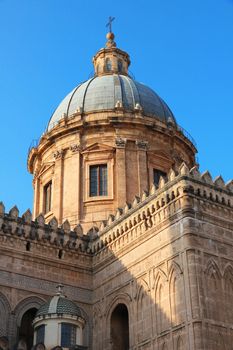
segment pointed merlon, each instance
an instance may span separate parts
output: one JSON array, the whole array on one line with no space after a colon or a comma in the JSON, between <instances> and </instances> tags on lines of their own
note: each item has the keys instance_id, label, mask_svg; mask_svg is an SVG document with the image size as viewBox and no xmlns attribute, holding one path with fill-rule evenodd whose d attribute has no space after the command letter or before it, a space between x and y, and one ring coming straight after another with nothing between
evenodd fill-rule
<instances>
[{"instance_id":1,"label":"pointed merlon","mask_svg":"<svg viewBox=\"0 0 233 350\"><path fill-rule=\"evenodd\" d=\"M212 185L213 183L212 177L211 176L209 172L210 171L206 171L202 174L201 175L201 179L205 181L203 182L205 182Z\"/></svg>"},{"instance_id":2,"label":"pointed merlon","mask_svg":"<svg viewBox=\"0 0 233 350\"><path fill-rule=\"evenodd\" d=\"M17 219L19 215L19 211L17 207L18 206L14 206L9 212L10 217L16 219Z\"/></svg>"},{"instance_id":3,"label":"pointed merlon","mask_svg":"<svg viewBox=\"0 0 233 350\"><path fill-rule=\"evenodd\" d=\"M26 211L22 216L22 217L26 223L31 223L32 219L32 214L30 210L31 209L27 209Z\"/></svg>"}]
</instances>

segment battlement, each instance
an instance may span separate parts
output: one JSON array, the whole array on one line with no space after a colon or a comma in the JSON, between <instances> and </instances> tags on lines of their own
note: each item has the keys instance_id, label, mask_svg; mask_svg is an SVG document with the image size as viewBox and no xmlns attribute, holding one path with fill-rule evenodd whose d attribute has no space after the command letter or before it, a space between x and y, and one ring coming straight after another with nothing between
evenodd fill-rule
<instances>
[{"instance_id":1,"label":"battlement","mask_svg":"<svg viewBox=\"0 0 233 350\"><path fill-rule=\"evenodd\" d=\"M118 208L115 215L109 215L108 220L102 222L99 228L95 227L91 228L88 232L83 232L83 227L79 224L72 231L68 219L59 228L57 219L54 216L47 225L43 216L41 213L33 222L31 213L29 209L19 218L19 209L15 206L7 213L5 213L4 203L0 202L0 234L1 240L10 240L14 237L18 238L23 242L22 247L29 251L31 243L38 242L42 245L56 248L57 254L63 250L92 255L105 251L110 254L112 250L117 250L131 240L137 238L138 234L142 235L146 231L151 228L159 225L164 221L176 214L181 210L189 208L193 210L194 206L193 197L202 202L202 210L205 204L215 206L214 215L218 215L217 212L223 217L229 216L233 218L233 180L225 184L221 176L213 180L209 172L199 173L197 166L190 170L184 162L180 167L177 173L171 169L166 178L161 176L158 187L152 186L149 193L143 192L141 197L136 196L132 204L126 203L124 208Z\"/></svg>"},{"instance_id":2,"label":"battlement","mask_svg":"<svg viewBox=\"0 0 233 350\"><path fill-rule=\"evenodd\" d=\"M157 189L154 184L149 193L144 192L141 197L136 197L131 205L126 203L125 207L117 210L115 215L110 215L107 221L103 221L95 238L90 244L90 248L93 254L98 254L103 257L110 256L113 252L115 253L124 246L136 239L151 228L159 227L167 220L171 221L172 216L176 215L182 210L195 210L194 197L199 203L198 211L201 205L201 211L209 210L210 204L216 208L213 212L215 217L219 216L225 218L229 217L233 220L233 182L232 180L225 184L221 176L218 176L214 181L208 171L201 174L196 167L189 169L184 162L179 169L178 174L171 170L166 178L161 177Z\"/></svg>"}]
</instances>

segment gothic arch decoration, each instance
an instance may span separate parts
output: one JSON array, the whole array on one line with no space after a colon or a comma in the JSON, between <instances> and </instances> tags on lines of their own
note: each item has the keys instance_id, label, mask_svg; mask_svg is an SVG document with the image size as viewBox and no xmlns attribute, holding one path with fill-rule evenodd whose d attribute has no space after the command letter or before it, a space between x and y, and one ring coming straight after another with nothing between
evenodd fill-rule
<instances>
[{"instance_id":1,"label":"gothic arch decoration","mask_svg":"<svg viewBox=\"0 0 233 350\"><path fill-rule=\"evenodd\" d=\"M205 287L206 292L207 302L206 317L210 319L216 320L220 320L221 318L220 313L221 315L220 311L222 307L222 291L221 282L222 280L220 271L218 266L216 262L212 259L207 263L207 267L205 271L205 277L206 289Z\"/></svg>"},{"instance_id":2,"label":"gothic arch decoration","mask_svg":"<svg viewBox=\"0 0 233 350\"><path fill-rule=\"evenodd\" d=\"M162 345L161 350L168 350L167 344L164 342Z\"/></svg>"},{"instance_id":3,"label":"gothic arch decoration","mask_svg":"<svg viewBox=\"0 0 233 350\"><path fill-rule=\"evenodd\" d=\"M0 292L0 316L1 314L0 321L0 336L6 336L8 332L9 315L11 310L11 307L9 302L7 298L4 294Z\"/></svg>"},{"instance_id":4,"label":"gothic arch decoration","mask_svg":"<svg viewBox=\"0 0 233 350\"><path fill-rule=\"evenodd\" d=\"M39 297L35 296L30 296L20 301L17 305L14 310L14 313L16 317L16 323L19 328L23 316L28 310L34 308L39 309L40 306L46 302L45 300Z\"/></svg>"},{"instance_id":5,"label":"gothic arch decoration","mask_svg":"<svg viewBox=\"0 0 233 350\"><path fill-rule=\"evenodd\" d=\"M226 349L223 335L219 332L215 337L215 349L213 350L220 350L218 349L224 350Z\"/></svg>"},{"instance_id":6,"label":"gothic arch decoration","mask_svg":"<svg viewBox=\"0 0 233 350\"><path fill-rule=\"evenodd\" d=\"M223 277L223 288L225 308L225 319L227 322L232 323L233 321L232 307L233 299L233 269L231 265L229 264L225 267Z\"/></svg>"},{"instance_id":7,"label":"gothic arch decoration","mask_svg":"<svg viewBox=\"0 0 233 350\"><path fill-rule=\"evenodd\" d=\"M184 344L182 336L179 336L177 340L177 345L176 349L179 350L185 350L184 345Z\"/></svg>"},{"instance_id":8,"label":"gothic arch decoration","mask_svg":"<svg viewBox=\"0 0 233 350\"><path fill-rule=\"evenodd\" d=\"M177 263L173 262L169 270L169 291L171 310L171 319L173 326L176 325L180 324L184 319L184 286L183 276L182 271Z\"/></svg>"},{"instance_id":9,"label":"gothic arch decoration","mask_svg":"<svg viewBox=\"0 0 233 350\"><path fill-rule=\"evenodd\" d=\"M207 262L206 266L205 273L207 276L213 274L211 273L216 273L218 276L220 280L221 277L221 273L217 263L216 264L215 260L211 259Z\"/></svg>"},{"instance_id":10,"label":"gothic arch decoration","mask_svg":"<svg viewBox=\"0 0 233 350\"><path fill-rule=\"evenodd\" d=\"M168 280L163 276L165 275L160 273L160 270L156 277L155 288L155 300L156 316L157 332L158 334L167 329L170 325L170 310L169 301L168 284Z\"/></svg>"},{"instance_id":11,"label":"gothic arch decoration","mask_svg":"<svg viewBox=\"0 0 233 350\"><path fill-rule=\"evenodd\" d=\"M152 318L151 311L151 305L152 301L149 293L150 289L147 283L144 279L140 279L138 282L137 305L137 327L138 341L142 341L146 339L150 336L149 331L150 333L150 329L149 324L150 326L152 321L151 318Z\"/></svg>"},{"instance_id":12,"label":"gothic arch decoration","mask_svg":"<svg viewBox=\"0 0 233 350\"><path fill-rule=\"evenodd\" d=\"M167 274L160 268L157 268L155 272L154 270L154 280L152 286L153 289L157 288L156 287L157 282L159 277L161 277L164 281L168 280Z\"/></svg>"},{"instance_id":13,"label":"gothic arch decoration","mask_svg":"<svg viewBox=\"0 0 233 350\"><path fill-rule=\"evenodd\" d=\"M168 278L170 279L171 276L174 271L176 271L177 274L183 274L183 272L179 264L174 261L173 260L168 270Z\"/></svg>"}]
</instances>

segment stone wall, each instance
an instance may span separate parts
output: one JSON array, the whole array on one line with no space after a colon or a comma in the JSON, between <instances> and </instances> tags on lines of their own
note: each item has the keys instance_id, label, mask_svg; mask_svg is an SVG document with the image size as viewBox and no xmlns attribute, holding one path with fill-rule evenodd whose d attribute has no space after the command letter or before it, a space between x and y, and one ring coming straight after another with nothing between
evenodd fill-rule
<instances>
[{"instance_id":1,"label":"stone wall","mask_svg":"<svg viewBox=\"0 0 233 350\"><path fill-rule=\"evenodd\" d=\"M128 308L130 349L205 350L230 349L233 340L231 307L233 300L233 183L224 184L220 176L214 182L208 172L201 175L196 168L190 170L182 163L178 173L170 170L167 181L161 177L158 188L152 186L149 193L144 192L140 198L136 197L132 204L127 204L101 224L98 230L94 227L84 234L80 225L71 230L68 220L59 228L56 218L52 218L47 225L41 214L34 222L28 210L21 218L16 207L12 208L8 215L4 211L4 205L0 204L0 313L5 316L0 320L0 336L9 336L12 347L17 340L17 328L20 324L23 314L30 308L37 308L48 298L54 294L57 283L63 282L67 296L78 303L88 324L85 336L85 345L96 350L110 350L112 345L111 322L112 313L117 305L123 304Z\"/></svg>"}]
</instances>

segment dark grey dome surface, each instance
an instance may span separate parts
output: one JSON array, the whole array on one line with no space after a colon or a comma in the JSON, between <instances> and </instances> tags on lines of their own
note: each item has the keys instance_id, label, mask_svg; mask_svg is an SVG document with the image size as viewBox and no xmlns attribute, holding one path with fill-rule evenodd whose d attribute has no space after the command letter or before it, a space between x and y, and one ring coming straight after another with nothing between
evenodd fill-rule
<instances>
[{"instance_id":1,"label":"dark grey dome surface","mask_svg":"<svg viewBox=\"0 0 233 350\"><path fill-rule=\"evenodd\" d=\"M47 302L40 307L36 314L36 318L38 316L42 316L52 314L68 314L70 315L81 316L81 312L78 306L72 301L63 296L57 295Z\"/></svg>"},{"instance_id":2,"label":"dark grey dome surface","mask_svg":"<svg viewBox=\"0 0 233 350\"><path fill-rule=\"evenodd\" d=\"M95 77L79 85L65 97L53 114L49 122L47 130L51 130L64 116L64 114L68 117L75 113L76 111L81 110L85 113L104 110L114 110L118 100L124 109L131 111L135 110L135 105L139 104L142 108L143 114L154 117L166 123L168 119L176 124L175 117L165 102L151 89L145 85L136 81L129 77L124 75L113 74L111 75L107 75Z\"/></svg>"}]
</instances>

